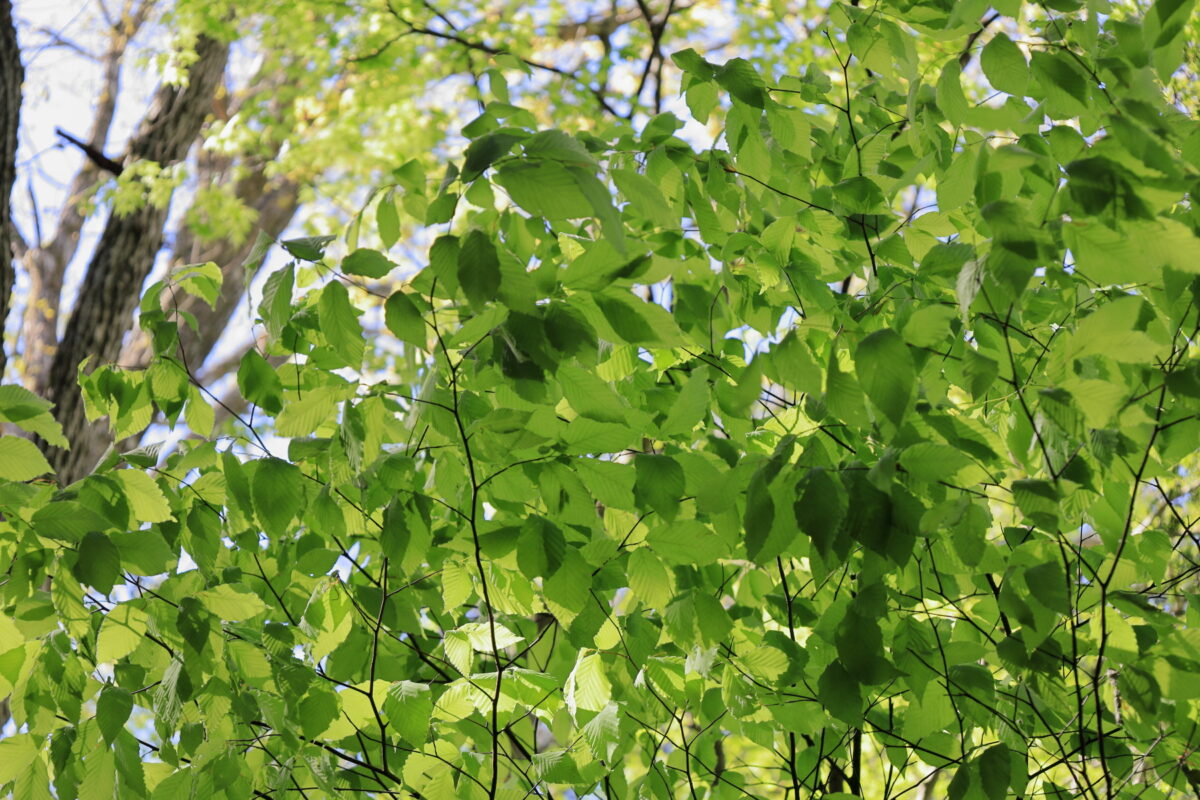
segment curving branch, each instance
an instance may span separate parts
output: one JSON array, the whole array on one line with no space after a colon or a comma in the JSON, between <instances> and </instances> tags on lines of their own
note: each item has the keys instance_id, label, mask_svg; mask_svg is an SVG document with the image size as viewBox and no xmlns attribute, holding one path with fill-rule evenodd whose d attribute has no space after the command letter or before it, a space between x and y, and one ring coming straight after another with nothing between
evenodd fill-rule
<instances>
[{"instance_id":1,"label":"curving branch","mask_svg":"<svg viewBox=\"0 0 1200 800\"><path fill-rule=\"evenodd\" d=\"M568 70L518 55L504 48L494 46L485 42L470 39L460 34L436 30L413 23L389 5L388 11L407 28L409 32L455 43L470 50L481 52L494 56L504 54L512 55L529 67L557 75L578 85L592 95L603 111L615 117L621 117L619 113L608 101L604 88L597 88L577 72Z\"/></svg>"}]
</instances>

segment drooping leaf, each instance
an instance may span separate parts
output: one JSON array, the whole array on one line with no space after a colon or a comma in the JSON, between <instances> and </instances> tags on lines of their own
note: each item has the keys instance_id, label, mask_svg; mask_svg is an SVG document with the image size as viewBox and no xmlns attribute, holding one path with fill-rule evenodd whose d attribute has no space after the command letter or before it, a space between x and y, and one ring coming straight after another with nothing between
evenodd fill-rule
<instances>
[{"instance_id":1,"label":"drooping leaf","mask_svg":"<svg viewBox=\"0 0 1200 800\"><path fill-rule=\"evenodd\" d=\"M336 280L328 284L322 292L318 307L321 329L329 345L341 360L344 365L356 369L360 368L365 350L365 343L355 310L349 299L349 294L344 285Z\"/></svg>"},{"instance_id":2,"label":"drooping leaf","mask_svg":"<svg viewBox=\"0 0 1200 800\"><path fill-rule=\"evenodd\" d=\"M132 710L133 704L133 697L127 690L113 685L103 687L96 706L96 718L105 742L111 745L116 738L118 733L123 730Z\"/></svg>"},{"instance_id":3,"label":"drooping leaf","mask_svg":"<svg viewBox=\"0 0 1200 800\"><path fill-rule=\"evenodd\" d=\"M275 457L257 461L251 488L255 512L269 535L279 536L285 533L289 525L303 510L304 495L300 470L293 465Z\"/></svg>"},{"instance_id":4,"label":"drooping leaf","mask_svg":"<svg viewBox=\"0 0 1200 800\"><path fill-rule=\"evenodd\" d=\"M495 298L501 282L500 266L495 247L491 240L483 231L477 229L471 231L465 238L458 253L456 274L458 281L472 304L481 307Z\"/></svg>"},{"instance_id":5,"label":"drooping leaf","mask_svg":"<svg viewBox=\"0 0 1200 800\"><path fill-rule=\"evenodd\" d=\"M108 536L98 531L91 531L84 536L78 547L78 555L73 571L81 583L91 586L102 594L108 594L120 577L121 563L119 551Z\"/></svg>"},{"instance_id":6,"label":"drooping leaf","mask_svg":"<svg viewBox=\"0 0 1200 800\"><path fill-rule=\"evenodd\" d=\"M429 333L426 324L420 311L411 297L403 291L398 291L390 295L385 305L385 322L389 330L402 340L423 349L427 346Z\"/></svg>"},{"instance_id":7,"label":"drooping leaf","mask_svg":"<svg viewBox=\"0 0 1200 800\"><path fill-rule=\"evenodd\" d=\"M27 481L53 471L46 459L31 441L13 436L0 436L0 478L15 481Z\"/></svg>"},{"instance_id":8,"label":"drooping leaf","mask_svg":"<svg viewBox=\"0 0 1200 800\"><path fill-rule=\"evenodd\" d=\"M900 336L890 329L882 329L871 334L861 342L855 352L855 366L859 381L873 405L881 411L894 425L899 426L902 422L914 392L916 375L910 353Z\"/></svg>"}]
</instances>

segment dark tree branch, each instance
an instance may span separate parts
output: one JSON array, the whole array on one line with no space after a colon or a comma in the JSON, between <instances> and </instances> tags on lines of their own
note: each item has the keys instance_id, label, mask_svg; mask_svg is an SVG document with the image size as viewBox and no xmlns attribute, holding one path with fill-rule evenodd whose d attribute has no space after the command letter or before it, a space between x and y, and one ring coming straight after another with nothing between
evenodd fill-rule
<instances>
[{"instance_id":1,"label":"dark tree branch","mask_svg":"<svg viewBox=\"0 0 1200 800\"><path fill-rule=\"evenodd\" d=\"M455 43L466 48L495 56L503 54L513 55L529 67L554 74L577 84L589 92L605 112L615 117L621 116L609 103L602 88L593 87L586 79L575 72L520 56L505 49L496 47L481 41L471 40L459 34L435 30L418 25L408 20L389 5L389 11L412 32Z\"/></svg>"},{"instance_id":2,"label":"dark tree branch","mask_svg":"<svg viewBox=\"0 0 1200 800\"><path fill-rule=\"evenodd\" d=\"M980 26L976 30L969 35L959 57L960 68L964 68L970 63L972 56L972 49L979 38L986 30L990 25L999 19L1001 15L998 11L980 21Z\"/></svg>"},{"instance_id":3,"label":"dark tree branch","mask_svg":"<svg viewBox=\"0 0 1200 800\"><path fill-rule=\"evenodd\" d=\"M656 82L654 107L656 115L661 111L662 91L661 81L662 67L665 62L661 48L661 42L670 18L675 9L675 0L669 0L661 21L655 21L654 14L644 0L637 0L637 5L648 27L651 38L651 46L642 71L638 86L634 94L634 100L627 115L631 119L652 71L655 72ZM657 61L657 72L653 69Z\"/></svg>"},{"instance_id":4,"label":"dark tree branch","mask_svg":"<svg viewBox=\"0 0 1200 800\"><path fill-rule=\"evenodd\" d=\"M110 173L115 176L119 176L124 168L122 164L104 154L99 148L82 141L57 126L54 133L58 136L81 150L93 165Z\"/></svg>"}]
</instances>

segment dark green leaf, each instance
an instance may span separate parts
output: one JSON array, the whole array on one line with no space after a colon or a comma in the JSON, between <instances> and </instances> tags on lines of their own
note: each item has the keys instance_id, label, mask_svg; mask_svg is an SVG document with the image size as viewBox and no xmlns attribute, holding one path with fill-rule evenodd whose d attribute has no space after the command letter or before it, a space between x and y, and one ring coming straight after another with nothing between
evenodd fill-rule
<instances>
[{"instance_id":1,"label":"dark green leaf","mask_svg":"<svg viewBox=\"0 0 1200 800\"><path fill-rule=\"evenodd\" d=\"M73 573L80 582L94 588L103 595L107 595L120 577L121 563L119 551L108 536L95 530L85 535L79 545L78 554Z\"/></svg>"},{"instance_id":2,"label":"dark green leaf","mask_svg":"<svg viewBox=\"0 0 1200 800\"><path fill-rule=\"evenodd\" d=\"M314 262L322 260L326 247L337 237L330 235L323 235L281 241L282 246L294 257L304 261Z\"/></svg>"},{"instance_id":3,"label":"dark green leaf","mask_svg":"<svg viewBox=\"0 0 1200 800\"><path fill-rule=\"evenodd\" d=\"M304 512L304 492L301 483L303 479L300 469L285 461L275 458L268 458L256 462L251 488L255 511L268 535L281 536L286 533L291 522Z\"/></svg>"},{"instance_id":4,"label":"dark green leaf","mask_svg":"<svg viewBox=\"0 0 1200 800\"><path fill-rule=\"evenodd\" d=\"M458 253L456 274L459 282L471 303L477 307L481 307L494 300L500 287L501 277L499 261L495 246L489 237L482 231L477 229L471 231L463 241L461 249Z\"/></svg>"},{"instance_id":5,"label":"dark green leaf","mask_svg":"<svg viewBox=\"0 0 1200 800\"><path fill-rule=\"evenodd\" d=\"M881 329L865 338L859 345L855 353L855 365L859 381L872 403L897 427L901 424L912 398L916 376L911 355L900 336L890 329Z\"/></svg>"},{"instance_id":6,"label":"dark green leaf","mask_svg":"<svg viewBox=\"0 0 1200 800\"><path fill-rule=\"evenodd\" d=\"M385 323L388 329L401 340L412 344L421 349L425 349L428 343L429 331L421 313L413 299L403 290L391 294L385 304Z\"/></svg>"},{"instance_id":7,"label":"dark green leaf","mask_svg":"<svg viewBox=\"0 0 1200 800\"><path fill-rule=\"evenodd\" d=\"M658 513L669 521L674 519L678 511L680 499L684 495L685 479L683 470L675 459L664 455L643 455L635 456L634 462L636 473L634 491L640 505Z\"/></svg>"},{"instance_id":8,"label":"dark green leaf","mask_svg":"<svg viewBox=\"0 0 1200 800\"><path fill-rule=\"evenodd\" d=\"M105 742L111 745L124 728L126 722L129 718L133 707L133 698L128 690L112 685L106 685L101 692L96 704L96 719Z\"/></svg>"},{"instance_id":9,"label":"dark green leaf","mask_svg":"<svg viewBox=\"0 0 1200 800\"><path fill-rule=\"evenodd\" d=\"M278 375L268 361L259 354L257 350L250 348L241 360L237 373L238 385L243 397L250 402L262 408L270 414L278 414L282 409L282 384Z\"/></svg>"}]
</instances>

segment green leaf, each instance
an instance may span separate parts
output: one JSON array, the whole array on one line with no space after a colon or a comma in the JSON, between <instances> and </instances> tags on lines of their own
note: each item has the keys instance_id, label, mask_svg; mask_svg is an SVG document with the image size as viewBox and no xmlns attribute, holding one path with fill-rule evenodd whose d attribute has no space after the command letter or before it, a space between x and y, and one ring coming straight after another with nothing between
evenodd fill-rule
<instances>
[{"instance_id":1,"label":"green leaf","mask_svg":"<svg viewBox=\"0 0 1200 800\"><path fill-rule=\"evenodd\" d=\"M672 59L679 68L689 74L704 81L709 81L713 79L717 68L697 53L694 49L689 48L672 54Z\"/></svg>"},{"instance_id":2,"label":"green leaf","mask_svg":"<svg viewBox=\"0 0 1200 800\"><path fill-rule=\"evenodd\" d=\"M551 220L572 219L593 216L594 212L592 203L584 192L575 173L558 162L517 162L506 164L496 172L495 181L506 190L516 204L531 214Z\"/></svg>"},{"instance_id":3,"label":"green leaf","mask_svg":"<svg viewBox=\"0 0 1200 800\"><path fill-rule=\"evenodd\" d=\"M391 294L385 304L385 323L388 329L401 340L410 343L423 350L427 348L429 332L422 314L413 300L407 293L402 290Z\"/></svg>"},{"instance_id":4,"label":"green leaf","mask_svg":"<svg viewBox=\"0 0 1200 800\"><path fill-rule=\"evenodd\" d=\"M177 285L187 293L204 301L210 308L215 309L223 281L223 277L219 265L209 262L186 265L172 273L172 278Z\"/></svg>"},{"instance_id":5,"label":"green leaf","mask_svg":"<svg viewBox=\"0 0 1200 800\"><path fill-rule=\"evenodd\" d=\"M676 519L675 521L660 525L655 525L647 536L647 541L658 556L671 565L686 565L701 566L710 564L729 555L729 544L725 537L715 532L702 522L695 520Z\"/></svg>"},{"instance_id":6,"label":"green leaf","mask_svg":"<svg viewBox=\"0 0 1200 800\"><path fill-rule=\"evenodd\" d=\"M73 573L80 582L93 587L102 594L107 595L120 577L121 569L120 553L107 535L96 531L91 531L85 535L79 545L78 554Z\"/></svg>"},{"instance_id":7,"label":"green leaf","mask_svg":"<svg viewBox=\"0 0 1200 800\"><path fill-rule=\"evenodd\" d=\"M639 599L649 607L660 609L667 605L672 595L672 583L671 576L666 567L649 548L637 548L630 554L627 570L627 574L630 588Z\"/></svg>"},{"instance_id":8,"label":"green leaf","mask_svg":"<svg viewBox=\"0 0 1200 800\"><path fill-rule=\"evenodd\" d=\"M837 718L851 725L860 724L862 717L862 698L859 684L841 664L834 660L823 672L818 682L818 696L823 706Z\"/></svg>"},{"instance_id":9,"label":"green leaf","mask_svg":"<svg viewBox=\"0 0 1200 800\"><path fill-rule=\"evenodd\" d=\"M83 759L83 777L78 789L78 800L112 800L116 786L116 768L114 752L107 748L97 748L90 751Z\"/></svg>"},{"instance_id":10,"label":"green leaf","mask_svg":"<svg viewBox=\"0 0 1200 800\"><path fill-rule=\"evenodd\" d=\"M501 284L500 264L495 246L487 234L478 229L474 229L466 236L458 253L456 274L459 282L472 305L481 307L495 300Z\"/></svg>"},{"instance_id":11,"label":"green leaf","mask_svg":"<svg viewBox=\"0 0 1200 800\"><path fill-rule=\"evenodd\" d=\"M457 192L442 192L428 205L424 221L427 226L449 223L454 217L460 196Z\"/></svg>"},{"instance_id":12,"label":"green leaf","mask_svg":"<svg viewBox=\"0 0 1200 800\"><path fill-rule=\"evenodd\" d=\"M684 495L685 479L683 469L675 459L665 455L652 455L638 454L634 460L636 475L634 490L639 503L658 513L669 521L674 519L678 511L680 498Z\"/></svg>"},{"instance_id":13,"label":"green leaf","mask_svg":"<svg viewBox=\"0 0 1200 800\"><path fill-rule=\"evenodd\" d=\"M258 308L259 315L264 322L271 337L277 340L281 335L284 327L290 321L292 314L292 295L294 284L294 266L291 263L273 273L267 278L262 291L262 299Z\"/></svg>"},{"instance_id":14,"label":"green leaf","mask_svg":"<svg viewBox=\"0 0 1200 800\"><path fill-rule=\"evenodd\" d=\"M127 469L116 471L115 476L122 485L134 518L139 523L152 522L162 522L174 519L170 506L160 487L147 473L134 469Z\"/></svg>"},{"instance_id":15,"label":"green leaf","mask_svg":"<svg viewBox=\"0 0 1200 800\"><path fill-rule=\"evenodd\" d=\"M564 691L567 707L573 715L579 710L601 712L611 700L612 686L606 674L601 655L594 652L586 655L580 650L580 655L566 681Z\"/></svg>"},{"instance_id":16,"label":"green leaf","mask_svg":"<svg viewBox=\"0 0 1200 800\"><path fill-rule=\"evenodd\" d=\"M409 746L418 747L424 744L428 736L433 709L433 702L429 687L424 684L403 680L392 684L388 689L386 698L383 702L390 726Z\"/></svg>"},{"instance_id":17,"label":"green leaf","mask_svg":"<svg viewBox=\"0 0 1200 800\"><path fill-rule=\"evenodd\" d=\"M903 337L906 342L917 347L931 347L945 340L952 330L951 323L956 317L953 307L945 305L936 305L919 308L909 319L901 331Z\"/></svg>"},{"instance_id":18,"label":"green leaf","mask_svg":"<svg viewBox=\"0 0 1200 800\"><path fill-rule=\"evenodd\" d=\"M543 582L544 596L551 613L568 623L587 608L594 601L590 592L592 585L591 573L592 569L583 559L578 550L568 548L564 553L562 564L550 577Z\"/></svg>"},{"instance_id":19,"label":"green leaf","mask_svg":"<svg viewBox=\"0 0 1200 800\"><path fill-rule=\"evenodd\" d=\"M573 421L563 433L563 440L566 444L565 453L573 455L616 453L633 446L642 439L637 432L625 425L601 422L582 417Z\"/></svg>"},{"instance_id":20,"label":"green leaf","mask_svg":"<svg viewBox=\"0 0 1200 800\"><path fill-rule=\"evenodd\" d=\"M463 181L472 181L488 168L498 159L508 153L514 144L524 138L523 134L513 131L502 130L487 134L473 141L466 151L463 169Z\"/></svg>"},{"instance_id":21,"label":"green leaf","mask_svg":"<svg viewBox=\"0 0 1200 800\"><path fill-rule=\"evenodd\" d=\"M979 470L972 469L975 465L971 458L955 447L929 442L920 442L905 449L900 458L900 464L910 475L920 480L936 482L945 481L958 485L963 484L970 484L983 477Z\"/></svg>"},{"instance_id":22,"label":"green leaf","mask_svg":"<svg viewBox=\"0 0 1200 800\"><path fill-rule=\"evenodd\" d=\"M614 170L611 174L616 185L635 210L656 225L663 228L672 228L677 225L678 219L659 188L650 180L643 175L630 170Z\"/></svg>"},{"instance_id":23,"label":"green leaf","mask_svg":"<svg viewBox=\"0 0 1200 800\"><path fill-rule=\"evenodd\" d=\"M222 620L239 621L248 619L267 612L267 606L256 594L244 588L228 584L222 584L200 592L197 596L206 609Z\"/></svg>"},{"instance_id":24,"label":"green leaf","mask_svg":"<svg viewBox=\"0 0 1200 800\"><path fill-rule=\"evenodd\" d=\"M260 407L270 414L277 414L281 411L283 390L280 378L268 361L251 347L241 359L237 373L238 385L243 397L250 402Z\"/></svg>"},{"instance_id":25,"label":"green leaf","mask_svg":"<svg viewBox=\"0 0 1200 800\"><path fill-rule=\"evenodd\" d=\"M1011 779L1012 763L1009 749L1004 743L998 743L984 751L978 758L978 763L983 791L989 800L1003 800L1008 797Z\"/></svg>"},{"instance_id":26,"label":"green leaf","mask_svg":"<svg viewBox=\"0 0 1200 800\"><path fill-rule=\"evenodd\" d=\"M750 106L761 109L765 107L767 99L764 81L751 64L743 58L733 58L717 69L714 76L717 83L738 100Z\"/></svg>"},{"instance_id":27,"label":"green leaf","mask_svg":"<svg viewBox=\"0 0 1200 800\"><path fill-rule=\"evenodd\" d=\"M212 431L215 420L215 411L213 406L196 385L189 385L187 403L184 410L185 421L191 431L199 437L208 438L212 435Z\"/></svg>"},{"instance_id":28,"label":"green leaf","mask_svg":"<svg viewBox=\"0 0 1200 800\"><path fill-rule=\"evenodd\" d=\"M551 159L559 162L592 168L597 167L597 163L578 139L563 131L554 129L540 131L524 141L522 148L527 158Z\"/></svg>"},{"instance_id":29,"label":"green leaf","mask_svg":"<svg viewBox=\"0 0 1200 800\"><path fill-rule=\"evenodd\" d=\"M36 738L31 734L26 733L10 735L0 740L0 786L16 779L39 756L39 741L40 737Z\"/></svg>"},{"instance_id":30,"label":"green leaf","mask_svg":"<svg viewBox=\"0 0 1200 800\"><path fill-rule=\"evenodd\" d=\"M956 293L958 300L960 314L965 321L968 317L970 308L982 287L984 282L985 272L985 261L973 259L964 263L957 277L956 284Z\"/></svg>"},{"instance_id":31,"label":"green leaf","mask_svg":"<svg viewBox=\"0 0 1200 800\"><path fill-rule=\"evenodd\" d=\"M318 306L321 329L328 343L344 365L357 370L361 367L365 349L365 343L362 330L359 324L356 311L349 298L349 293L342 283L336 280L331 282L322 290Z\"/></svg>"},{"instance_id":32,"label":"green leaf","mask_svg":"<svg viewBox=\"0 0 1200 800\"><path fill-rule=\"evenodd\" d=\"M548 577L556 573L562 564L566 553L566 542L561 530L551 521L539 516L530 516L522 526L517 542L517 560L523 574L531 580L540 577Z\"/></svg>"},{"instance_id":33,"label":"green leaf","mask_svg":"<svg viewBox=\"0 0 1200 800\"><path fill-rule=\"evenodd\" d=\"M662 433L667 436L688 434L707 417L711 400L709 377L706 370L697 370L690 375L672 405L666 419L661 426Z\"/></svg>"},{"instance_id":34,"label":"green leaf","mask_svg":"<svg viewBox=\"0 0 1200 800\"><path fill-rule=\"evenodd\" d=\"M133 698L128 690L112 685L106 685L102 690L96 704L96 718L105 742L111 745L124 727L130 716L133 705Z\"/></svg>"},{"instance_id":35,"label":"green leaf","mask_svg":"<svg viewBox=\"0 0 1200 800\"><path fill-rule=\"evenodd\" d=\"M956 56L947 62L943 68L936 86L936 93L937 105L948 122L956 126L963 125L966 121L970 109L961 85L961 68Z\"/></svg>"},{"instance_id":36,"label":"green leaf","mask_svg":"<svg viewBox=\"0 0 1200 800\"><path fill-rule=\"evenodd\" d=\"M97 658L100 663L112 663L124 658L133 652L142 642L147 631L149 617L143 610L127 602L114 606L104 617L100 627L97 642Z\"/></svg>"},{"instance_id":37,"label":"green leaf","mask_svg":"<svg viewBox=\"0 0 1200 800\"><path fill-rule=\"evenodd\" d=\"M54 419L50 412L52 404L17 384L0 385L0 421L11 423L30 433L34 433L55 447L69 448L69 443L63 434L61 425Z\"/></svg>"},{"instance_id":38,"label":"green leaf","mask_svg":"<svg viewBox=\"0 0 1200 800\"><path fill-rule=\"evenodd\" d=\"M595 296L594 300L612 329L621 339L630 344L646 346L667 346L680 342L682 337L671 315L660 306L639 300L627 292L614 292Z\"/></svg>"},{"instance_id":39,"label":"green leaf","mask_svg":"<svg viewBox=\"0 0 1200 800\"><path fill-rule=\"evenodd\" d=\"M916 378L914 365L908 348L897 333L885 328L871 334L861 341L855 353L855 365L859 381L871 402L897 427L902 423L912 397Z\"/></svg>"},{"instance_id":40,"label":"green leaf","mask_svg":"<svg viewBox=\"0 0 1200 800\"><path fill-rule=\"evenodd\" d=\"M291 255L300 260L312 262L320 261L323 257L326 247L337 238L332 235L322 235L285 240L280 243Z\"/></svg>"},{"instance_id":41,"label":"green leaf","mask_svg":"<svg viewBox=\"0 0 1200 800\"><path fill-rule=\"evenodd\" d=\"M593 373L571 365L565 364L560 366L557 373L564 395L573 408L580 414L602 422L622 423L626 421L625 409L619 397L610 386L601 380Z\"/></svg>"},{"instance_id":42,"label":"green leaf","mask_svg":"<svg viewBox=\"0 0 1200 800\"><path fill-rule=\"evenodd\" d=\"M0 436L0 479L15 481L26 481L54 471L38 449L31 441L13 436Z\"/></svg>"},{"instance_id":43,"label":"green leaf","mask_svg":"<svg viewBox=\"0 0 1200 800\"><path fill-rule=\"evenodd\" d=\"M304 492L301 483L303 479L301 472L296 466L277 458L269 458L257 461L251 485L254 509L266 533L271 536L282 536L287 532L290 525L304 510Z\"/></svg>"},{"instance_id":44,"label":"green leaf","mask_svg":"<svg viewBox=\"0 0 1200 800\"><path fill-rule=\"evenodd\" d=\"M1068 581L1061 564L1055 560L1043 564L1026 568L1024 572L1026 584L1034 598L1049 609L1069 614L1072 608L1068 590Z\"/></svg>"},{"instance_id":45,"label":"green leaf","mask_svg":"<svg viewBox=\"0 0 1200 800\"><path fill-rule=\"evenodd\" d=\"M881 211L885 206L885 199L878 185L868 178L862 177L853 177L842 181L833 187L834 195L838 202L849 214L865 214Z\"/></svg>"},{"instance_id":46,"label":"green leaf","mask_svg":"<svg viewBox=\"0 0 1200 800\"><path fill-rule=\"evenodd\" d=\"M587 744L594 757L598 759L611 760L619 741L619 724L620 720L618 706L614 703L609 703L583 727L582 733Z\"/></svg>"},{"instance_id":47,"label":"green leaf","mask_svg":"<svg viewBox=\"0 0 1200 800\"><path fill-rule=\"evenodd\" d=\"M1086 113L1090 102L1087 76L1073 63L1069 56L1061 52L1036 50L1031 55L1031 70L1046 97L1056 103L1060 111L1058 118L1066 118Z\"/></svg>"},{"instance_id":48,"label":"green leaf","mask_svg":"<svg viewBox=\"0 0 1200 800\"><path fill-rule=\"evenodd\" d=\"M1200 273L1200 238L1187 226L1175 220L1160 217L1152 221L1127 221L1117 230L1099 222L1077 222L1064 227L1065 238L1075 257L1077 267L1093 280L1103 284L1135 282L1142 279L1147 269L1155 270L1164 266L1192 274Z\"/></svg>"},{"instance_id":49,"label":"green leaf","mask_svg":"<svg viewBox=\"0 0 1200 800\"><path fill-rule=\"evenodd\" d=\"M1047 481L1036 479L1020 479L1013 482L1012 489L1014 499L1021 511L1036 521L1040 520L1053 519L1058 507L1059 495L1054 485Z\"/></svg>"},{"instance_id":50,"label":"green leaf","mask_svg":"<svg viewBox=\"0 0 1200 800\"><path fill-rule=\"evenodd\" d=\"M300 702L298 715L302 733L308 738L315 738L321 736L340 715L340 707L336 695L331 692L314 689ZM389 716L399 729L403 723L390 713Z\"/></svg>"},{"instance_id":51,"label":"green leaf","mask_svg":"<svg viewBox=\"0 0 1200 800\"><path fill-rule=\"evenodd\" d=\"M383 278L397 266L379 251L367 249L357 249L346 257L342 263L342 270L348 274L362 276L375 279Z\"/></svg>"},{"instance_id":52,"label":"green leaf","mask_svg":"<svg viewBox=\"0 0 1200 800\"><path fill-rule=\"evenodd\" d=\"M32 515L32 524L38 535L67 542L77 542L90 531L101 530L109 527L108 521L95 511L73 500L61 500L48 503Z\"/></svg>"},{"instance_id":53,"label":"green leaf","mask_svg":"<svg viewBox=\"0 0 1200 800\"><path fill-rule=\"evenodd\" d=\"M992 86L998 90L1020 97L1025 95L1028 84L1029 71L1027 62L1019 47L1003 32L997 32L980 53L980 65Z\"/></svg>"},{"instance_id":54,"label":"green leaf","mask_svg":"<svg viewBox=\"0 0 1200 800\"><path fill-rule=\"evenodd\" d=\"M376 222L379 236L385 248L390 248L398 241L400 233L400 221L394 198L394 191L388 191L383 195L376 209Z\"/></svg>"},{"instance_id":55,"label":"green leaf","mask_svg":"<svg viewBox=\"0 0 1200 800\"><path fill-rule=\"evenodd\" d=\"M793 510L797 524L801 531L811 538L818 551L827 556L831 551L845 515L845 506L842 494L834 480L823 468L813 468L796 486L796 499Z\"/></svg>"}]
</instances>

